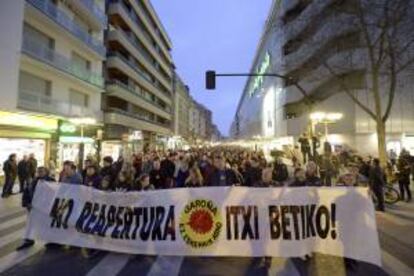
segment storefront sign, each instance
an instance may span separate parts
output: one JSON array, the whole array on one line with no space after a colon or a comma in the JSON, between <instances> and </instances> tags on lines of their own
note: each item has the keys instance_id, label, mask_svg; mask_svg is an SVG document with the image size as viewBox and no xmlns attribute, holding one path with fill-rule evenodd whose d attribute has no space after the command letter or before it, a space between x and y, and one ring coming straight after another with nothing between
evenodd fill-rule
<instances>
[{"instance_id":1,"label":"storefront sign","mask_svg":"<svg viewBox=\"0 0 414 276\"><path fill-rule=\"evenodd\" d=\"M129 140L132 141L143 140L143 135L142 131L138 130L134 131L129 135Z\"/></svg>"},{"instance_id":2,"label":"storefront sign","mask_svg":"<svg viewBox=\"0 0 414 276\"><path fill-rule=\"evenodd\" d=\"M0 111L0 125L4 125L17 126L24 127L35 128L48 131L56 130L58 126L58 123L56 119L47 118L43 117L10 112Z\"/></svg>"},{"instance_id":3,"label":"storefront sign","mask_svg":"<svg viewBox=\"0 0 414 276\"><path fill-rule=\"evenodd\" d=\"M135 254L189 255L202 256L250 256L298 257L315 252L336 256L346 257L374 264L381 265L381 257L373 203L366 188L318 188L314 187L286 188L209 187L139 192L110 192L100 191L86 186L43 182L37 185L27 227L26 238L87 248L91 248Z\"/></svg>"},{"instance_id":4,"label":"storefront sign","mask_svg":"<svg viewBox=\"0 0 414 276\"><path fill-rule=\"evenodd\" d=\"M271 65L271 57L269 52L266 52L265 56L262 62L258 67L256 73L259 74L265 74ZM253 86L251 90L250 91L249 96L252 97L256 92L256 91L262 87L264 79L264 76L255 76L253 80Z\"/></svg>"},{"instance_id":5,"label":"storefront sign","mask_svg":"<svg viewBox=\"0 0 414 276\"><path fill-rule=\"evenodd\" d=\"M74 133L76 130L76 126L73 124L67 123L63 123L60 127L60 131L64 133Z\"/></svg>"},{"instance_id":6,"label":"storefront sign","mask_svg":"<svg viewBox=\"0 0 414 276\"><path fill-rule=\"evenodd\" d=\"M64 143L94 143L94 139L90 138L91 137L87 137L69 136L63 136L59 137L59 142Z\"/></svg>"}]
</instances>

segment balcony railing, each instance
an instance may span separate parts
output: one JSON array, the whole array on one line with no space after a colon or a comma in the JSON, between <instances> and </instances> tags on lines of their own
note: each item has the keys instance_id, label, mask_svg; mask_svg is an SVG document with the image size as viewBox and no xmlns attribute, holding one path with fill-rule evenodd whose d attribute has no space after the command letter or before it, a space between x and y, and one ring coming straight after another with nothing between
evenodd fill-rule
<instances>
[{"instance_id":1,"label":"balcony railing","mask_svg":"<svg viewBox=\"0 0 414 276\"><path fill-rule=\"evenodd\" d=\"M155 88L166 96L169 97L171 97L171 95L159 82L155 82L151 80L152 79L142 72L140 70L134 63L134 62L129 60L121 54L117 52L109 52L108 55L108 57L110 57L114 56L118 57L131 67L131 69L132 69L148 82Z\"/></svg>"},{"instance_id":2,"label":"balcony railing","mask_svg":"<svg viewBox=\"0 0 414 276\"><path fill-rule=\"evenodd\" d=\"M26 36L23 37L22 52L36 59L46 63L58 69L100 88L103 88L104 80L102 76L98 74L93 73L83 68L75 63L65 56L51 49L39 42L32 38Z\"/></svg>"},{"instance_id":3,"label":"balcony railing","mask_svg":"<svg viewBox=\"0 0 414 276\"><path fill-rule=\"evenodd\" d=\"M109 107L104 110L107 112L111 112L120 114L126 116L134 118L153 124L166 128L170 128L170 124L168 123L163 124L147 117L139 114L126 111L118 108Z\"/></svg>"},{"instance_id":4,"label":"balcony railing","mask_svg":"<svg viewBox=\"0 0 414 276\"><path fill-rule=\"evenodd\" d=\"M48 114L52 114L60 116L71 117L92 117L99 118L101 113L100 111L94 111L89 108L77 105L73 105L65 101L54 99L52 97L44 96L40 95L34 91L24 90L20 90L18 97L18 107L29 110L36 111Z\"/></svg>"},{"instance_id":5,"label":"balcony railing","mask_svg":"<svg viewBox=\"0 0 414 276\"><path fill-rule=\"evenodd\" d=\"M147 102L164 111L168 113L171 113L171 109L167 106L165 107L158 103L151 100L140 93L133 87L123 83L117 80L109 80L111 81L107 81L107 85L113 85L118 86L127 91L139 97Z\"/></svg>"},{"instance_id":6,"label":"balcony railing","mask_svg":"<svg viewBox=\"0 0 414 276\"><path fill-rule=\"evenodd\" d=\"M105 56L106 52L103 42L99 40L94 38L84 29L68 16L65 12L61 10L54 4L48 0L25 0L30 4L42 12L59 25L86 44L93 50L102 56Z\"/></svg>"},{"instance_id":7,"label":"balcony railing","mask_svg":"<svg viewBox=\"0 0 414 276\"><path fill-rule=\"evenodd\" d=\"M127 40L137 49L138 49L138 52L141 52L141 56L151 65L155 68L154 69L158 71L158 72L161 76L167 83L171 82L171 80L166 77L163 72L161 72L160 66L155 66L154 62L156 62L157 61L153 60L143 52L147 50L142 49L144 46L138 44L138 42L131 36L133 35L128 34L123 30L119 28L114 29L119 33Z\"/></svg>"},{"instance_id":8,"label":"balcony railing","mask_svg":"<svg viewBox=\"0 0 414 276\"><path fill-rule=\"evenodd\" d=\"M105 12L97 6L94 0L80 0L87 9L97 18L98 18L102 25L106 25L107 21L107 18Z\"/></svg>"}]
</instances>

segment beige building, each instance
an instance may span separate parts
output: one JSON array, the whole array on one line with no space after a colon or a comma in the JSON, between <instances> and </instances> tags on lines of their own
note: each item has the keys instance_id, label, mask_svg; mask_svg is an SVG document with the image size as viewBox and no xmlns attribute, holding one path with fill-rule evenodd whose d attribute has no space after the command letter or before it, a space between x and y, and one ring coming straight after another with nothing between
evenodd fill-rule
<instances>
[{"instance_id":1,"label":"beige building","mask_svg":"<svg viewBox=\"0 0 414 276\"><path fill-rule=\"evenodd\" d=\"M103 103L105 127L104 137L106 141L103 146L104 154L109 154L126 143L133 146L127 148L138 150L159 143L172 134L173 108L174 103L172 82L173 70L173 63L170 51L172 46L167 34L149 1L143 0L125 0L119 1L113 0L108 2L107 10L109 25L106 41L108 50L106 65L106 91Z\"/></svg>"},{"instance_id":2,"label":"beige building","mask_svg":"<svg viewBox=\"0 0 414 276\"><path fill-rule=\"evenodd\" d=\"M68 123L73 119L87 119L91 124L99 123L102 119L101 110L101 95L103 91L102 63L107 53L103 43L103 32L107 22L104 1L79 0L14 0L0 2L0 33L2 37L0 43L0 159L4 160L7 155L14 152L20 157L24 154L35 153L41 165L50 155L60 161L66 159L77 160L80 142L85 142L86 153L93 153L95 148L92 137L96 136L96 126L89 126L84 129L82 139L79 126Z\"/></svg>"},{"instance_id":3,"label":"beige building","mask_svg":"<svg viewBox=\"0 0 414 276\"><path fill-rule=\"evenodd\" d=\"M192 101L193 101L190 94L188 86L184 84L184 82L176 75L175 86L175 97L174 120L174 134L178 139L178 137L188 141L190 137L189 119L190 113L189 113Z\"/></svg>"}]
</instances>

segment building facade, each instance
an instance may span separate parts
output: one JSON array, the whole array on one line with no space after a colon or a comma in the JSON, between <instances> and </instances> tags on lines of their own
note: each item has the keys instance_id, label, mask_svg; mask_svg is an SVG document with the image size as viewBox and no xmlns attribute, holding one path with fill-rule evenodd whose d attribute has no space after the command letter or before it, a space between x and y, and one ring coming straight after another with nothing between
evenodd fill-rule
<instances>
[{"instance_id":1,"label":"building facade","mask_svg":"<svg viewBox=\"0 0 414 276\"><path fill-rule=\"evenodd\" d=\"M0 159L4 160L9 153L17 153L19 159L24 154L34 153L41 164L51 157L59 163L66 159L77 160L81 142L85 143L85 153L95 153L94 139L102 122L101 103L101 96L104 86L102 71L102 65L106 55L106 51L103 41L103 35L107 22L104 1L78 0L17 0L13 1L0 1L0 32L5 39L0 40L0 108ZM81 128L69 121L73 120L86 119L90 125Z\"/></svg>"},{"instance_id":2,"label":"building facade","mask_svg":"<svg viewBox=\"0 0 414 276\"><path fill-rule=\"evenodd\" d=\"M192 99L190 94L189 87L180 79L177 74L175 84L175 97L174 120L174 135L181 137L187 141L190 135L189 126L189 117L190 113L189 110L191 105Z\"/></svg>"},{"instance_id":3,"label":"building facade","mask_svg":"<svg viewBox=\"0 0 414 276\"><path fill-rule=\"evenodd\" d=\"M328 126L330 134L327 138L332 144L354 148L363 153L377 154L376 124L349 94L354 95L359 102L372 108L373 101L369 79L370 75L366 69L369 65L363 34L355 18L355 10L360 4L368 6L368 2L361 0L336 1L332 0L302 0L292 1L274 1L261 37L251 69L251 73L278 73L286 78L268 77L249 77L240 100L230 131L232 138L247 139L257 137L272 145L290 144L301 134L309 130L311 112L333 112L342 114L344 118ZM408 66L404 72L398 75L394 101L387 124L387 148L398 151L404 147L414 152L414 93L413 68ZM380 89L384 99L389 97L389 82L384 81ZM324 133L324 126L316 124L314 131ZM405 26L407 30L414 27L411 19ZM306 98L296 84L306 92ZM414 53L413 49L406 49L408 53Z\"/></svg>"},{"instance_id":4,"label":"building facade","mask_svg":"<svg viewBox=\"0 0 414 276\"><path fill-rule=\"evenodd\" d=\"M170 50L172 46L169 38L153 8L149 1L145 0L107 0L108 27L106 42L108 53L106 63L106 90L103 102L105 128L103 148L105 154L113 154L127 144L129 149L138 150L146 149L152 145L162 145L168 136L173 133L173 112L174 106L173 83L173 63Z\"/></svg>"},{"instance_id":5,"label":"building facade","mask_svg":"<svg viewBox=\"0 0 414 276\"><path fill-rule=\"evenodd\" d=\"M215 127L212 121L212 112L204 106L193 99L190 93L190 89L180 77L176 74L174 85L175 97L174 120L174 136L170 139L172 147L177 148L182 148L189 145L203 142L210 141L213 139L214 134L217 134Z\"/></svg>"}]
</instances>

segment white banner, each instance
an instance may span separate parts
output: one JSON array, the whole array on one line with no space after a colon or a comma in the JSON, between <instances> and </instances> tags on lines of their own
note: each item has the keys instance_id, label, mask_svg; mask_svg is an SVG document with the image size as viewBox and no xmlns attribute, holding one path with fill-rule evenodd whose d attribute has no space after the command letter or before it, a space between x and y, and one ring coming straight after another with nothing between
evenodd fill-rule
<instances>
[{"instance_id":1,"label":"white banner","mask_svg":"<svg viewBox=\"0 0 414 276\"><path fill-rule=\"evenodd\" d=\"M99 191L85 186L42 182L37 186L29 219L26 236L35 240L135 254L178 255L221 256L264 256L287 257L303 256L315 252L346 257L371 263L380 266L381 262L379 245L373 204L366 188L315 188L311 187L295 188L267 188L221 187L189 188L128 193Z\"/></svg>"}]
</instances>

